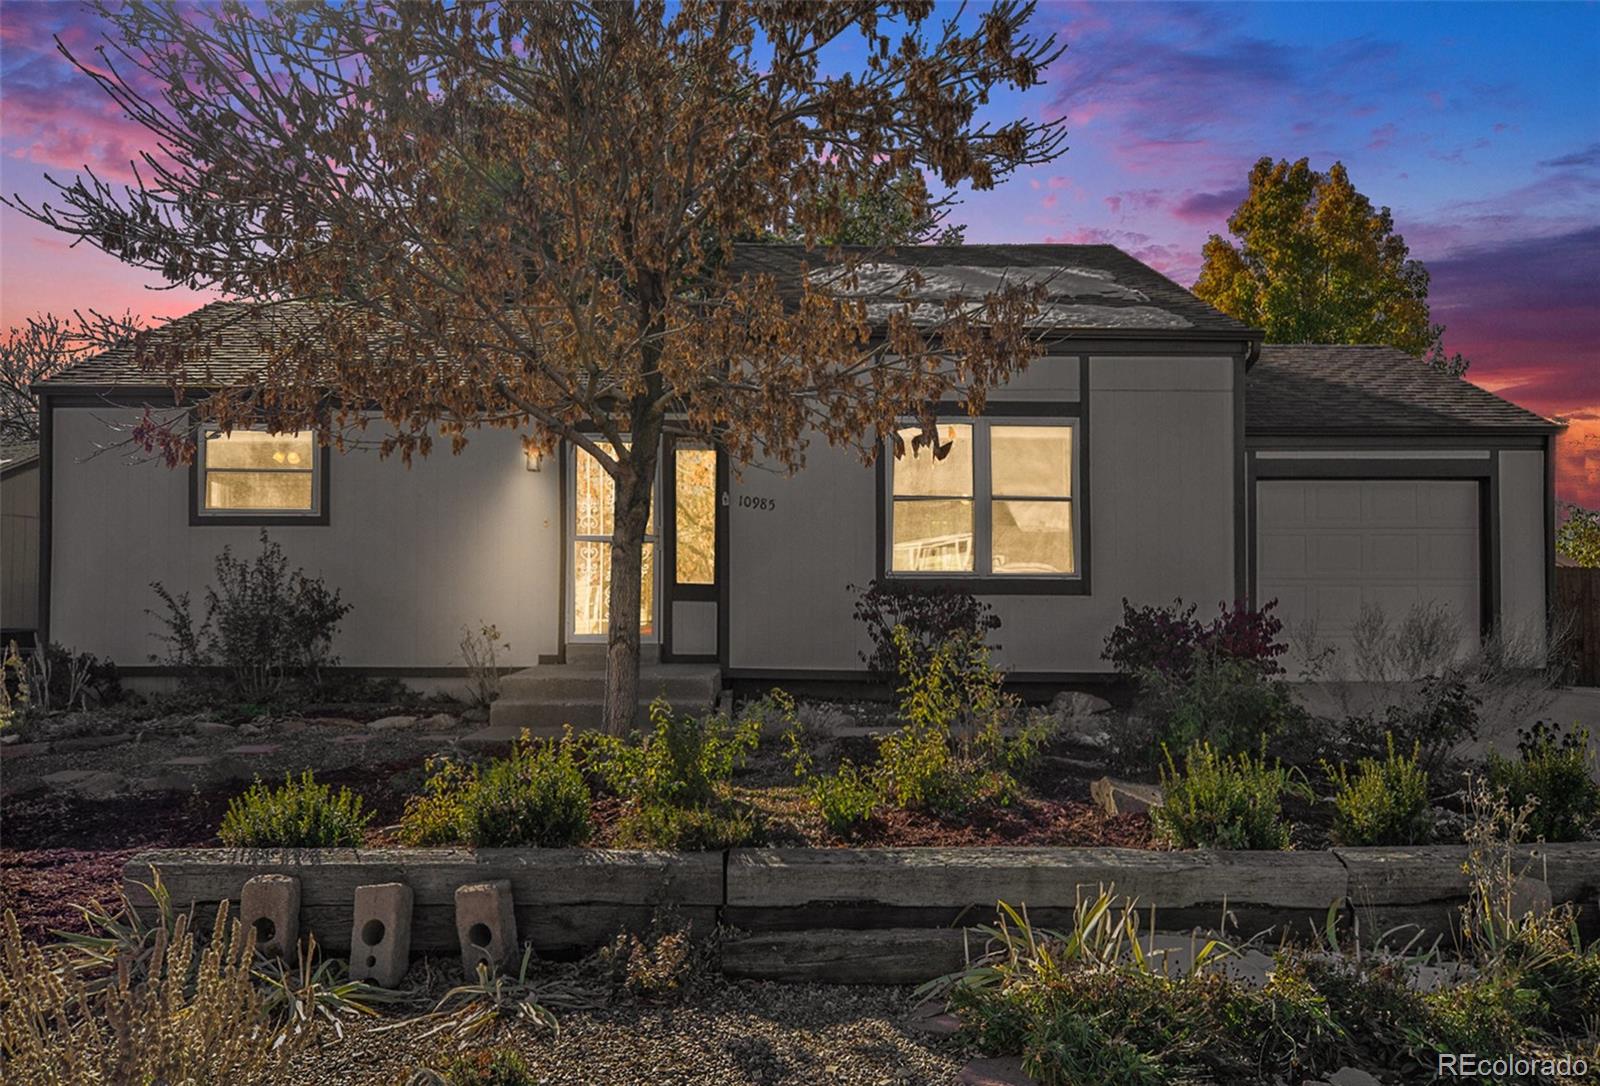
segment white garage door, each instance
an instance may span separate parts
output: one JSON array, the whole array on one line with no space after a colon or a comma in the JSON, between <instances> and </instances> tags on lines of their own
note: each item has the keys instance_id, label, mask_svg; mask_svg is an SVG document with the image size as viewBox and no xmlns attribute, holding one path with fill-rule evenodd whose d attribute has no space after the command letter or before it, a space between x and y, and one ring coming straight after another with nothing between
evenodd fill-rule
<instances>
[{"instance_id":1,"label":"white garage door","mask_svg":"<svg viewBox=\"0 0 1600 1086\"><path fill-rule=\"evenodd\" d=\"M1468 480L1353 480L1275 481L1258 482L1256 586L1258 600L1278 599L1277 613L1287 627L1314 618L1319 638L1340 648L1348 645L1349 634L1364 605L1380 607L1392 623L1398 623L1416 603L1435 602L1449 607L1460 623L1464 649L1476 643L1480 624L1479 483Z\"/></svg>"}]
</instances>

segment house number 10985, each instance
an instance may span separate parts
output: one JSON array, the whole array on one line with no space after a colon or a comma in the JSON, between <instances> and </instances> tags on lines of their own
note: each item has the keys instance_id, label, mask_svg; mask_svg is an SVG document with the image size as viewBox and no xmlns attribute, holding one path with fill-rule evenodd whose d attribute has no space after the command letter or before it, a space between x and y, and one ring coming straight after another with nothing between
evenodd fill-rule
<instances>
[{"instance_id":1,"label":"house number 10985","mask_svg":"<svg viewBox=\"0 0 1600 1086\"><path fill-rule=\"evenodd\" d=\"M770 511L775 509L776 501L772 498L747 495L740 495L738 499L739 507L752 509L760 511Z\"/></svg>"}]
</instances>

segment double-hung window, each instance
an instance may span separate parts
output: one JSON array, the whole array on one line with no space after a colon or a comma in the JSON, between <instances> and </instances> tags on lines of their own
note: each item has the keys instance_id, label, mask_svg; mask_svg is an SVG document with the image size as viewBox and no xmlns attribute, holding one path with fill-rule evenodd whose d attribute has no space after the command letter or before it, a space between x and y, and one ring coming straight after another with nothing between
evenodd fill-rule
<instances>
[{"instance_id":1,"label":"double-hung window","mask_svg":"<svg viewBox=\"0 0 1600 1086\"><path fill-rule=\"evenodd\" d=\"M322 459L312 433L273 434L258 430L238 429L228 433L205 429L197 454L197 513L202 517L316 518L323 513Z\"/></svg>"},{"instance_id":2,"label":"double-hung window","mask_svg":"<svg viewBox=\"0 0 1600 1086\"><path fill-rule=\"evenodd\" d=\"M938 447L914 441L921 429L913 427L899 431L905 452L890 463L888 571L895 575L1018 579L1077 577L1080 568L1076 514L1075 419L1034 420L985 418L937 424Z\"/></svg>"}]
</instances>

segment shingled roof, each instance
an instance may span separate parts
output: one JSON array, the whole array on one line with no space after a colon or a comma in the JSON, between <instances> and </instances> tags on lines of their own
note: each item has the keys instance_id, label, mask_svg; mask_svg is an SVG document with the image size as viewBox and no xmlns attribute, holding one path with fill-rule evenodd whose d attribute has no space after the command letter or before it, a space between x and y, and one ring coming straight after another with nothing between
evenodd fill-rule
<instances>
[{"instance_id":1,"label":"shingled roof","mask_svg":"<svg viewBox=\"0 0 1600 1086\"><path fill-rule=\"evenodd\" d=\"M1355 433L1366 434L1514 429L1536 431L1559 430L1561 426L1475 385L1432 369L1414 357L1389 346L1364 345L1264 344L1246 382L1246 424L1248 433Z\"/></svg>"},{"instance_id":2,"label":"shingled roof","mask_svg":"<svg viewBox=\"0 0 1600 1086\"><path fill-rule=\"evenodd\" d=\"M1041 286L1047 296L1035 325L1065 334L1089 332L1140 337L1257 340L1260 334L1216 310L1148 266L1110 245L931 245L879 249L845 248L842 252L874 257L841 292L866 302L870 316L877 317L892 307L934 308L933 303L958 292L977 300L1003 282ZM219 387L248 383L260 372L263 342L307 327L308 309L292 303L266 306L216 301L154 330L148 342L152 351L163 342L204 345L185 368L185 382L194 387ZM805 275L814 285L826 285L835 265L824 251L786 245L746 244L735 246L733 272L772 275L782 293L798 295ZM41 383L48 388L165 386L166 375L140 367L130 343L89 358ZM919 287L909 283L906 269L915 267L923 281Z\"/></svg>"}]
</instances>

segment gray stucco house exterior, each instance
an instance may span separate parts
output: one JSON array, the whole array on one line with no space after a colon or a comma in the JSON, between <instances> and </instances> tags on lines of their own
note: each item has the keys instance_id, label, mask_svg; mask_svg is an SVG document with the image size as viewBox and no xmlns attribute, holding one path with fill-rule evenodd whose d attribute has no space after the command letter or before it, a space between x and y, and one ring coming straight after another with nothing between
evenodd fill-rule
<instances>
[{"instance_id":1,"label":"gray stucco house exterior","mask_svg":"<svg viewBox=\"0 0 1600 1086\"><path fill-rule=\"evenodd\" d=\"M1366 602L1394 611L1435 599L1459 614L1465 637L1512 624L1542 630L1551 597L1555 423L1388 348L1273 345L1113 246L1032 245L901 248L892 260L921 267L931 301L943 285L1028 275L1047 286L1048 352L991 397L981 418L950 410L940 424L956 451L941 464L883 456L874 467L819 442L793 477L752 465L737 469L715 451L689 441L666 448L655 516L644 640L663 661L715 665L726 682L862 679L865 634L852 617L853 585L884 576L963 586L992 604L1003 622L999 660L1020 680L1070 683L1106 673L1101 646L1123 602L1276 600L1286 622L1315 618L1321 633L1337 641ZM309 435L205 440L195 466L173 469L96 451L149 408L175 410L165 378L141 372L128 350L111 350L42 384L39 619L52 639L138 669L156 667L151 581L200 595L223 545L250 553L264 525L297 565L325 577L353 605L336 648L344 664L413 678L458 674L461 627L491 621L504 633L513 666L566 662L604 634L605 480L572 449L532 462L512 432L476 432L461 455L438 453L407 468L366 451L331 453ZM244 308L219 302L181 320L206 323L213 350L191 387L225 384L258 363L260 335ZM817 255L775 245L741 250L750 267L795 280Z\"/></svg>"}]
</instances>

